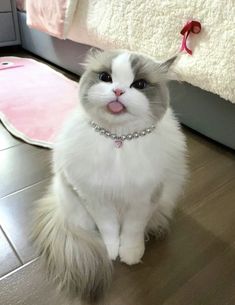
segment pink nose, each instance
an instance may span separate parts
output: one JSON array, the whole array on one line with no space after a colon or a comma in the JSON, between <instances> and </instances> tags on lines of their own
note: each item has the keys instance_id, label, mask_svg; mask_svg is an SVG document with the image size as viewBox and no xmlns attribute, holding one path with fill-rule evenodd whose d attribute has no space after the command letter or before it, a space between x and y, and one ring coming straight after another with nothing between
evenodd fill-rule
<instances>
[{"instance_id":1,"label":"pink nose","mask_svg":"<svg viewBox=\"0 0 235 305\"><path fill-rule=\"evenodd\" d=\"M121 96L124 92L124 91L118 88L116 89L114 89L113 92L114 92L116 96Z\"/></svg>"}]
</instances>

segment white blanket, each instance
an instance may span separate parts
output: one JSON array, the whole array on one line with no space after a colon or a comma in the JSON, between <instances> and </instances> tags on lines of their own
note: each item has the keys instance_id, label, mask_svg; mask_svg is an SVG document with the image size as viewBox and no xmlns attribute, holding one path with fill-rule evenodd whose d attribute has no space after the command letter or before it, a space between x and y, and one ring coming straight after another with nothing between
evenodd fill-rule
<instances>
[{"instance_id":1,"label":"white blanket","mask_svg":"<svg viewBox=\"0 0 235 305\"><path fill-rule=\"evenodd\" d=\"M222 97L235 103L235 0L157 0L104 0L100 1L96 0L79 0L79 2L68 37L73 40L105 49L116 48L122 48L136 50L153 56L157 59L166 59L178 52L181 45L182 37L180 34L181 29L188 20L197 20L201 22L202 30L200 34L190 34L188 45L193 52L192 56L186 53L181 56L176 64L176 68L182 80L204 89L220 95Z\"/></svg>"}]
</instances>

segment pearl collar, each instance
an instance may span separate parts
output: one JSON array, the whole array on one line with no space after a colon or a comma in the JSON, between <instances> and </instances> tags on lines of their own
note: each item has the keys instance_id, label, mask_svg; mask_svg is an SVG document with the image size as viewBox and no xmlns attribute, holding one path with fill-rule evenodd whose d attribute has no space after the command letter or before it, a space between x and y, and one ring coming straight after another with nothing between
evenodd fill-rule
<instances>
[{"instance_id":1,"label":"pearl collar","mask_svg":"<svg viewBox=\"0 0 235 305\"><path fill-rule=\"evenodd\" d=\"M93 121L91 121L90 124L91 126L97 133L113 140L116 148L120 148L123 146L123 142L127 140L133 140L147 135L153 132L153 131L156 127L155 125L151 125L151 126L140 131L136 131L132 133L120 135L113 133L112 133L108 130L100 126Z\"/></svg>"}]
</instances>

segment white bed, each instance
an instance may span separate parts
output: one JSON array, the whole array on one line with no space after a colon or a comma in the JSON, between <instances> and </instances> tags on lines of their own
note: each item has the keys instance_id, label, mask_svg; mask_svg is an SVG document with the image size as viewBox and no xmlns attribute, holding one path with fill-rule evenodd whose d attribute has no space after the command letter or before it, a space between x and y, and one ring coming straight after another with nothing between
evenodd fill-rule
<instances>
[{"instance_id":1,"label":"white bed","mask_svg":"<svg viewBox=\"0 0 235 305\"><path fill-rule=\"evenodd\" d=\"M123 0L116 1L112 0L77 0L77 7L73 7L76 0L65 0L73 4L72 12L70 17L66 38L80 43L98 47L102 49L121 48L138 51L152 56L158 59L166 59L178 53L182 39L180 32L184 24L189 20L200 20L203 29L198 35L191 33L189 37L189 45L193 52L192 56L186 53L181 53L175 68L181 80L203 89L219 95L235 104L235 4L234 0L224 1L217 0L195 1L187 0L183 1L179 0L171 1L152 0L148 1L138 0L129 1ZM25 1L18 0L18 6L25 8Z\"/></svg>"},{"instance_id":2,"label":"white bed","mask_svg":"<svg viewBox=\"0 0 235 305\"><path fill-rule=\"evenodd\" d=\"M172 105L181 122L190 127L209 137L234 149L235 149L235 118L234 92L235 88L234 83L235 79L234 74L234 46L235 40L231 38L233 34L235 27L229 30L229 21L227 18L227 28L227 32L222 39L219 31L214 33L211 27L214 21L209 19L209 24L206 23L205 18L201 16L203 30L201 38L198 34L195 42L189 46L193 49L193 56L184 53L177 66L181 73L181 78L187 81L180 84L175 83L171 83ZM111 25L120 22L127 17L124 13L118 22L115 17L108 19L110 12L109 7L103 15L96 16L100 10L96 6L88 7L92 4L93 0L79 0L78 7L75 13L73 21L68 34L69 39L64 40L58 39L47 34L30 28L26 24L26 14L23 12L18 12L21 30L22 46L26 49L54 63L75 73L82 74L82 67L79 63L83 61L87 51L89 50L89 45L105 48L117 47L121 46L126 48L135 49L134 44L135 42L139 50L144 47L143 40L147 42L147 37L135 40L133 44L132 29L134 22L128 14L130 24L127 33L128 39L123 40L124 35L118 35L125 30L120 26L120 31ZM154 46L159 57L165 58L171 55L180 42L179 28L175 28L176 40L173 40L164 56L162 52L163 44L169 42L166 38L161 43L155 38L156 42ZM217 35L218 47L212 48L210 40ZM115 2L118 8L119 15L123 8L119 7L123 1ZM161 27L156 26L155 31L155 35L160 35ZM228 13L234 23L234 17L232 15L234 8ZM115 29L114 33L109 36L109 31ZM226 49L225 53L221 54L221 49ZM191 14L185 12L185 18ZM200 12L205 15L207 10ZM108 4L106 0L102 4ZM96 23L100 20L100 26ZM217 16L219 11L219 6L217 10ZM105 8L101 7L101 12ZM105 19L102 24L101 19ZM226 39L230 40L226 43ZM216 93L220 94L220 98Z\"/></svg>"}]
</instances>

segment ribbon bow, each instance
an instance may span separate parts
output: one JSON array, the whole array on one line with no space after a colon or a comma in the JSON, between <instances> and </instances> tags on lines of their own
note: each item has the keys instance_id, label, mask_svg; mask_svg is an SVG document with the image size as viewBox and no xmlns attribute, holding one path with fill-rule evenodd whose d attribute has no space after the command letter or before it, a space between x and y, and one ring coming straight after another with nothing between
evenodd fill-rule
<instances>
[{"instance_id":1,"label":"ribbon bow","mask_svg":"<svg viewBox=\"0 0 235 305\"><path fill-rule=\"evenodd\" d=\"M180 33L184 36L182 40L182 43L180 51L186 50L187 53L191 55L192 55L192 50L190 50L187 46L186 42L188 37L190 33L191 32L195 34L196 34L200 33L201 29L201 25L200 22L196 21L190 21L186 23L186 24L183 28Z\"/></svg>"}]
</instances>

